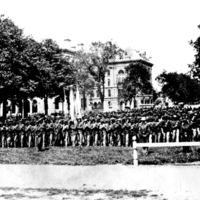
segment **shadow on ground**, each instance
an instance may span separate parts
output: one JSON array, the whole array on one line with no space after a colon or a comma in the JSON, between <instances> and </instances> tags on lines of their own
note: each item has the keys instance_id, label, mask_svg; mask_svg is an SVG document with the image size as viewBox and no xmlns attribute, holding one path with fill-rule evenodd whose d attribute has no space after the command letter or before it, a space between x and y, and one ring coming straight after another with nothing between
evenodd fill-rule
<instances>
[{"instance_id":1,"label":"shadow on ground","mask_svg":"<svg viewBox=\"0 0 200 200\"><path fill-rule=\"evenodd\" d=\"M166 200L163 196L162 194L156 194L156 192L144 190L133 191L125 190L92 190L88 189L76 190L54 189L30 189L10 188L0 188L0 199L4 200L23 199L34 199L39 200L37 199L56 200L60 199L65 200L80 200L78 199L85 200L104 200L125 199L136 199L140 200L141 199L145 199Z\"/></svg>"}]
</instances>

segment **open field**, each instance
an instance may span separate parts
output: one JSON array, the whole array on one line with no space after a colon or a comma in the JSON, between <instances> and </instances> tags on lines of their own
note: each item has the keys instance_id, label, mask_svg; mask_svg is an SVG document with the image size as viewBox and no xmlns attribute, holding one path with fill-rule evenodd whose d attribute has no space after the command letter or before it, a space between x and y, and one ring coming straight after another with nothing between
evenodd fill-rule
<instances>
[{"instance_id":1,"label":"open field","mask_svg":"<svg viewBox=\"0 0 200 200\"><path fill-rule=\"evenodd\" d=\"M63 165L86 165L109 164L133 164L133 148L115 147L52 147L40 152L35 148L10 148L0 149L0 164L34 164L38 165L42 164ZM192 148L192 152L188 153L182 153L182 147L172 147L168 148L149 148L149 154L146 156L140 148L139 153L139 164L141 165L151 164L160 165L167 164L184 163L200 161L200 149L196 147Z\"/></svg>"}]
</instances>

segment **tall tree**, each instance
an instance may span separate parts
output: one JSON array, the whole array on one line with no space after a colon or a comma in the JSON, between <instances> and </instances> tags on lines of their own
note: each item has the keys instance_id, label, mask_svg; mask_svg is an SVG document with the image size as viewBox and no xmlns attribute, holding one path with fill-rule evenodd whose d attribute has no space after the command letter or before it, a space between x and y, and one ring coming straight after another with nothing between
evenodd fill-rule
<instances>
[{"instance_id":1,"label":"tall tree","mask_svg":"<svg viewBox=\"0 0 200 200\"><path fill-rule=\"evenodd\" d=\"M23 36L23 30L18 28L10 19L3 17L5 16L0 16L0 78L1 92L3 93L4 109L3 115L6 117L6 108L5 106L8 98L12 98L17 96L22 98L25 100L27 96L36 88L37 83L34 76L36 68L31 59L29 55L30 51L28 50L31 46L32 40L28 37Z\"/></svg>"},{"instance_id":2,"label":"tall tree","mask_svg":"<svg viewBox=\"0 0 200 200\"><path fill-rule=\"evenodd\" d=\"M179 74L175 72L172 72L168 73L165 71L159 75L156 79L161 85L163 94L167 95L171 100L177 103L182 102L186 103L195 102L199 100L200 98L200 86L197 80L193 79L189 76L185 74Z\"/></svg>"},{"instance_id":3,"label":"tall tree","mask_svg":"<svg viewBox=\"0 0 200 200\"><path fill-rule=\"evenodd\" d=\"M94 77L91 75L89 69L91 65L90 58L90 53L85 52L82 50L77 52L76 53L74 61L73 59L73 64L75 68L76 72L76 83L79 87L81 93L83 97L83 107L85 111L86 105L86 96L93 96L93 94L95 83Z\"/></svg>"},{"instance_id":4,"label":"tall tree","mask_svg":"<svg viewBox=\"0 0 200 200\"><path fill-rule=\"evenodd\" d=\"M103 109L105 94L105 76L107 71L108 73L109 68L108 68L110 60L115 58L116 55L120 54L123 50L120 48L115 44L114 44L110 41L109 41L105 43L99 42L95 42L91 44L91 49L90 47L91 53L91 57L90 61L89 70L92 76L93 76L96 83L97 90L100 96L101 104Z\"/></svg>"},{"instance_id":5,"label":"tall tree","mask_svg":"<svg viewBox=\"0 0 200 200\"><path fill-rule=\"evenodd\" d=\"M126 77L122 83L119 83L118 87L120 88L121 86L121 97L125 99L125 101L128 101L134 99L134 106L136 106L136 96L140 91L140 93L151 94L152 90L151 78L151 74L149 70L146 65L145 65L140 62L134 62L136 63L132 63L125 68L127 76Z\"/></svg>"},{"instance_id":6,"label":"tall tree","mask_svg":"<svg viewBox=\"0 0 200 200\"><path fill-rule=\"evenodd\" d=\"M190 72L190 73L193 77L199 81L200 81L200 35L195 41L191 40L190 42L189 40L189 44L193 47L193 49L195 52L195 59L193 63L191 64L189 64ZM199 25L198 28L200 27Z\"/></svg>"},{"instance_id":7,"label":"tall tree","mask_svg":"<svg viewBox=\"0 0 200 200\"><path fill-rule=\"evenodd\" d=\"M24 104L24 116L26 117L28 112L26 104L27 98L31 98L36 96L44 98L45 102L45 113L48 114L47 97L53 96L63 91L59 86L64 82L65 84L69 84L74 81L74 76L72 75L74 71L73 66L70 65L68 60L64 57L64 53L55 42L50 39L44 40L43 42L39 43L30 37L24 37L23 30L17 27L10 19L0 16L0 87L1 97L0 101L4 101L4 112L3 114L6 118L6 109L7 99L14 99L20 102L23 100Z\"/></svg>"},{"instance_id":8,"label":"tall tree","mask_svg":"<svg viewBox=\"0 0 200 200\"><path fill-rule=\"evenodd\" d=\"M48 106L47 101L48 97L51 97L57 95L61 95L63 100L64 93L63 95L63 87L74 83L75 81L75 70L74 66L70 64L69 60L64 54L63 50L58 46L56 42L50 39L47 39L42 42L43 51L42 58L44 62L44 66L41 66L40 71L42 75L42 78L40 82L40 87L43 91L42 96L40 96L44 98L45 112L45 114L48 114Z\"/></svg>"}]
</instances>

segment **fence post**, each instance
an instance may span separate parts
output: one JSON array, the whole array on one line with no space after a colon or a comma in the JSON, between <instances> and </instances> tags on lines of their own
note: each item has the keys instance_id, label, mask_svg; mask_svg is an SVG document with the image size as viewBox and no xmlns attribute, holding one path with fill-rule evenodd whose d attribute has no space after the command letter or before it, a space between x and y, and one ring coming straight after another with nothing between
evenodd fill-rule
<instances>
[{"instance_id":1,"label":"fence post","mask_svg":"<svg viewBox=\"0 0 200 200\"><path fill-rule=\"evenodd\" d=\"M138 158L137 147L136 136L133 136L133 162L134 166L138 166Z\"/></svg>"},{"instance_id":2,"label":"fence post","mask_svg":"<svg viewBox=\"0 0 200 200\"><path fill-rule=\"evenodd\" d=\"M176 133L176 142L179 143L179 130L177 128Z\"/></svg>"}]
</instances>

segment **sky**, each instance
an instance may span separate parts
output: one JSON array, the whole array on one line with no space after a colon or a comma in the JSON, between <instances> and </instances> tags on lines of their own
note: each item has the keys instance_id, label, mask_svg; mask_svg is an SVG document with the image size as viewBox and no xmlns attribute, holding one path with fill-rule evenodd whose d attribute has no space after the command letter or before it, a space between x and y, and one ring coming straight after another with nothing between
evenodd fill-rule
<instances>
[{"instance_id":1,"label":"sky","mask_svg":"<svg viewBox=\"0 0 200 200\"><path fill-rule=\"evenodd\" d=\"M78 44L83 43L86 50L92 42L99 41L104 42L111 40L123 49L129 47L138 50L142 52L146 51L148 57L153 57L150 61L153 65L152 74L154 87L158 90L161 89L155 79L164 70L171 72L185 73L189 71L188 65L194 61L194 56L195 52L188 42L191 40L196 40L200 33L200 29L197 27L200 23L200 11L199 13L200 4L200 0L107 0L0 0L0 13L11 19L18 26L24 30L25 35L30 35L38 41L49 38L51 38L59 44L63 48L68 48L68 43L63 41L70 38L72 47Z\"/></svg>"}]
</instances>

